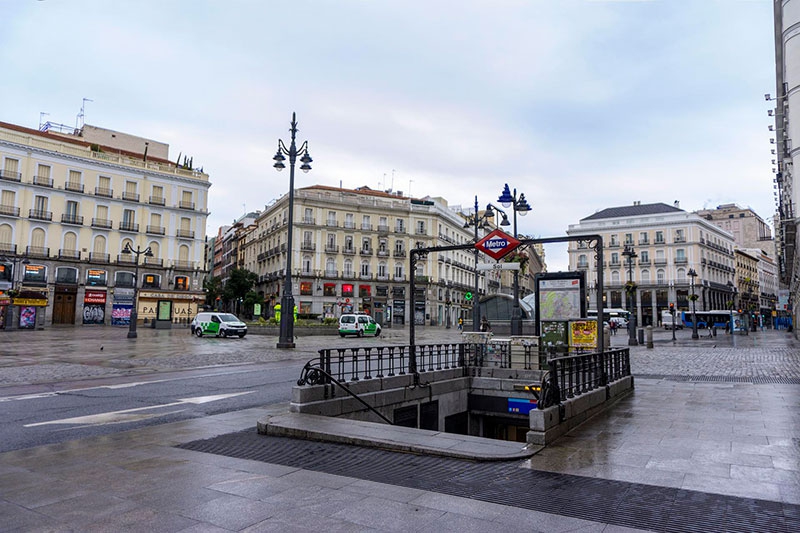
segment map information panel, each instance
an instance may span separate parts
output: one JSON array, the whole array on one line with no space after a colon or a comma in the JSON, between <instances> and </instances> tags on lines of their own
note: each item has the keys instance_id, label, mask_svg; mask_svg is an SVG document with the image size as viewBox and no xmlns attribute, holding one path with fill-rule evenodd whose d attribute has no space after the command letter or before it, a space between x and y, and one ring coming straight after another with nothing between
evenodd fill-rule
<instances>
[{"instance_id":1,"label":"map information panel","mask_svg":"<svg viewBox=\"0 0 800 533\"><path fill-rule=\"evenodd\" d=\"M568 320L581 318L581 300L580 279L541 279L539 283L540 320Z\"/></svg>"}]
</instances>

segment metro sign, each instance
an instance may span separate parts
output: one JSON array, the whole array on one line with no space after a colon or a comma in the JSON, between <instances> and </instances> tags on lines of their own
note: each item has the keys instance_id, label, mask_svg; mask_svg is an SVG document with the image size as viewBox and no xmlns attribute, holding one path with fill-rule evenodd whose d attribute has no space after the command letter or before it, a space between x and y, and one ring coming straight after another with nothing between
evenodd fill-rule
<instances>
[{"instance_id":1,"label":"metro sign","mask_svg":"<svg viewBox=\"0 0 800 533\"><path fill-rule=\"evenodd\" d=\"M475 247L497 261L515 249L520 245L520 241L498 229L490 233L485 237L476 243Z\"/></svg>"}]
</instances>

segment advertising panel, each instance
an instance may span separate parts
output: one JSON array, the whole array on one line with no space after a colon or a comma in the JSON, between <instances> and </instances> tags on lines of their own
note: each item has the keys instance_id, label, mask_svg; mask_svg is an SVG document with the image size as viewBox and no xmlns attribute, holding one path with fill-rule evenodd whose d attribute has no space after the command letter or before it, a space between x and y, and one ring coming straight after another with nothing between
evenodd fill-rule
<instances>
[{"instance_id":1,"label":"advertising panel","mask_svg":"<svg viewBox=\"0 0 800 533\"><path fill-rule=\"evenodd\" d=\"M26 329L31 329L35 328L37 309L35 306L23 306L20 310L19 323L19 327Z\"/></svg>"},{"instance_id":2,"label":"advertising panel","mask_svg":"<svg viewBox=\"0 0 800 533\"><path fill-rule=\"evenodd\" d=\"M566 352L569 346L568 331L568 321L543 321L541 324L541 346L546 350L550 352Z\"/></svg>"},{"instance_id":3,"label":"advertising panel","mask_svg":"<svg viewBox=\"0 0 800 533\"><path fill-rule=\"evenodd\" d=\"M577 320L569 322L570 346L574 348L597 348L598 321L594 320Z\"/></svg>"},{"instance_id":4,"label":"advertising panel","mask_svg":"<svg viewBox=\"0 0 800 533\"><path fill-rule=\"evenodd\" d=\"M132 308L132 304L121 304L115 303L114 305L113 303L111 322L112 325L124 326L130 326L130 321Z\"/></svg>"},{"instance_id":5,"label":"advertising panel","mask_svg":"<svg viewBox=\"0 0 800 533\"><path fill-rule=\"evenodd\" d=\"M88 269L87 272L87 279L86 284L89 286L105 286L107 283L107 273L105 270L93 269Z\"/></svg>"}]
</instances>

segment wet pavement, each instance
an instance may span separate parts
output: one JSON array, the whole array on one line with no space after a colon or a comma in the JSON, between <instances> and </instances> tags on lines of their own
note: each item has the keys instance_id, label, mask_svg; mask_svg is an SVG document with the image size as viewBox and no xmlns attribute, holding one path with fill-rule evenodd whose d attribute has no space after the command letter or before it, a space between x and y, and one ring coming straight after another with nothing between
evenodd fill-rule
<instances>
[{"instance_id":1,"label":"wet pavement","mask_svg":"<svg viewBox=\"0 0 800 533\"><path fill-rule=\"evenodd\" d=\"M76 441L0 454L0 521L8 531L319 531L484 531L501 527L530 531L632 531L631 523L644 530L695 530L705 516L705 531L797 531L800 518L800 345L785 331L752 332L747 336L692 339L685 329L673 343L670 332L655 331L654 349L632 346L631 361L636 391L527 460L510 463L516 471L536 474L536 483L552 482L552 501L525 497L525 485L504 485L496 478L492 489L472 493L455 489L483 467L471 462L454 478L425 485L408 478L394 478L389 470L359 468L359 461L346 461L332 449L319 449L329 458L312 467L312 456L299 454L299 465L180 449L176 446L252 428L260 417L284 413L287 405L275 405ZM295 350L276 350L276 337L249 336L244 339L195 339L186 331L141 331L139 339L129 340L119 328L0 332L0 390L7 385L101 375L112 375L264 360L309 359L323 346L357 343L396 344L408 341L399 330L382 339L340 339L336 337L303 337ZM459 331L429 328L417 333L418 342L457 342ZM624 503L635 494L643 495L637 521L622 518L633 513ZM575 508L570 500L591 498L593 513ZM620 334L611 338L613 346L627 346L627 338ZM430 458L432 471L446 460ZM669 515L685 517L684 522L669 522Z\"/></svg>"}]
</instances>

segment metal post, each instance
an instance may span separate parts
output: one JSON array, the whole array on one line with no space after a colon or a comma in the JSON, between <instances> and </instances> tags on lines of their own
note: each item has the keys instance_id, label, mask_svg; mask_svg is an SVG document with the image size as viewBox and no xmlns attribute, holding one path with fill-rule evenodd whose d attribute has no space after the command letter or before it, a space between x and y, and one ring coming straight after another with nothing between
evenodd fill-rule
<instances>
[{"instance_id":1,"label":"metal post","mask_svg":"<svg viewBox=\"0 0 800 533\"><path fill-rule=\"evenodd\" d=\"M632 266L633 260L637 255L634 250L632 245L626 245L622 254L628 258L628 281L630 289L627 293L630 318L628 324L629 335L628 346L634 346L638 345L636 338L636 320L635 309L633 305L635 300L635 292L634 283L632 277Z\"/></svg>"},{"instance_id":2,"label":"metal post","mask_svg":"<svg viewBox=\"0 0 800 533\"><path fill-rule=\"evenodd\" d=\"M295 303L292 291L292 255L294 196L294 177L295 165L298 155L302 155L301 162L305 163L300 168L306 173L312 167L308 164L312 161L307 148L307 141L298 149L296 145L296 138L297 128L296 113L293 112L290 131L291 135L291 141L288 150L280 138L278 142L278 151L273 158L276 162L274 166L278 171L283 169L284 154L288 156L290 169L289 192L288 200L287 255L284 289L281 298L281 318L277 348L295 348L293 327L294 323L294 313Z\"/></svg>"},{"instance_id":3,"label":"metal post","mask_svg":"<svg viewBox=\"0 0 800 533\"><path fill-rule=\"evenodd\" d=\"M700 339L697 331L696 308L695 302L696 298L694 294L694 280L697 275L696 271L690 268L687 274L690 278L690 292L691 290L690 298L692 302L692 339Z\"/></svg>"},{"instance_id":4,"label":"metal post","mask_svg":"<svg viewBox=\"0 0 800 533\"><path fill-rule=\"evenodd\" d=\"M477 266L478 266L478 257L479 251L476 247L474 250L475 260L475 267L474 290L472 298L472 313L473 317L472 324L472 329L475 333L480 330L480 310L478 298L479 290L479 282ZM478 199L475 195L475 202L474 206L475 210L473 215L474 231L475 244L478 242L478 230L480 221L478 214Z\"/></svg>"},{"instance_id":5,"label":"metal post","mask_svg":"<svg viewBox=\"0 0 800 533\"><path fill-rule=\"evenodd\" d=\"M519 299L519 270L513 270L513 280L514 300L512 309L511 324L511 335L522 336L522 320ZM514 238L517 239L517 204L516 189L514 189L513 196L514 201L513 206L513 216Z\"/></svg>"},{"instance_id":6,"label":"metal post","mask_svg":"<svg viewBox=\"0 0 800 533\"><path fill-rule=\"evenodd\" d=\"M139 260L138 252L134 252L136 255L135 264L134 283L133 304L130 317L129 327L129 331L126 338L137 338L137 332L138 308L138 282Z\"/></svg>"}]
</instances>

